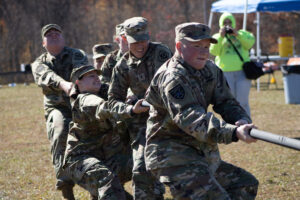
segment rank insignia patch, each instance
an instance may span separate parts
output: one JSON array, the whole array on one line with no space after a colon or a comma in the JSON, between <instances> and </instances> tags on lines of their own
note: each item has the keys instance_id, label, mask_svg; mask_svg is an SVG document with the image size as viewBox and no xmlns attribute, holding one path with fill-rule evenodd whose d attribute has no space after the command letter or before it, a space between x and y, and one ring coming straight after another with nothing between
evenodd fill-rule
<instances>
[{"instance_id":1,"label":"rank insignia patch","mask_svg":"<svg viewBox=\"0 0 300 200\"><path fill-rule=\"evenodd\" d=\"M161 51L158 53L159 57L158 58L160 62L164 62L169 58L168 53L164 51Z\"/></svg>"},{"instance_id":2,"label":"rank insignia patch","mask_svg":"<svg viewBox=\"0 0 300 200\"><path fill-rule=\"evenodd\" d=\"M185 93L184 88L179 84L177 85L168 92L176 99L184 99Z\"/></svg>"}]
</instances>

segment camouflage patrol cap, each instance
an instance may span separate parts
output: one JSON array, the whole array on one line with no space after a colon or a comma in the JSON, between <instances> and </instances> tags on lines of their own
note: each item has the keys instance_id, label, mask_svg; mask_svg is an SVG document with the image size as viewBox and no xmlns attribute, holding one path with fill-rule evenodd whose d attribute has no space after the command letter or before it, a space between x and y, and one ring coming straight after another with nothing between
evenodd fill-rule
<instances>
[{"instance_id":1,"label":"camouflage patrol cap","mask_svg":"<svg viewBox=\"0 0 300 200\"><path fill-rule=\"evenodd\" d=\"M60 26L56 24L48 24L46 25L42 28L41 33L42 39L48 31L52 29L54 29L60 32L62 32L62 30Z\"/></svg>"},{"instance_id":2,"label":"camouflage patrol cap","mask_svg":"<svg viewBox=\"0 0 300 200\"><path fill-rule=\"evenodd\" d=\"M207 25L195 22L187 22L189 23L185 23L177 25L175 29L176 37L176 41L180 41L180 40L184 39L188 41L194 42L206 39L210 39L210 42L213 43L217 43L217 40L211 37L210 34L210 29Z\"/></svg>"},{"instance_id":3,"label":"camouflage patrol cap","mask_svg":"<svg viewBox=\"0 0 300 200\"><path fill-rule=\"evenodd\" d=\"M112 44L108 43L104 43L106 44L98 44L94 45L92 51L93 49L93 59L95 59L105 56L112 51Z\"/></svg>"},{"instance_id":4,"label":"camouflage patrol cap","mask_svg":"<svg viewBox=\"0 0 300 200\"><path fill-rule=\"evenodd\" d=\"M115 27L116 31L116 36L120 36L124 34L125 34L124 25L123 23L121 24L116 25L116 29Z\"/></svg>"},{"instance_id":5,"label":"camouflage patrol cap","mask_svg":"<svg viewBox=\"0 0 300 200\"><path fill-rule=\"evenodd\" d=\"M92 71L96 71L98 74L98 70L91 65L81 65L81 66L74 68L71 74L71 80L74 84L76 81L77 80L81 78L87 73Z\"/></svg>"},{"instance_id":6,"label":"camouflage patrol cap","mask_svg":"<svg viewBox=\"0 0 300 200\"><path fill-rule=\"evenodd\" d=\"M142 17L134 17L124 21L124 25L125 33L128 43L133 43L146 40L149 40L149 34L147 28L147 19L146 19Z\"/></svg>"}]
</instances>

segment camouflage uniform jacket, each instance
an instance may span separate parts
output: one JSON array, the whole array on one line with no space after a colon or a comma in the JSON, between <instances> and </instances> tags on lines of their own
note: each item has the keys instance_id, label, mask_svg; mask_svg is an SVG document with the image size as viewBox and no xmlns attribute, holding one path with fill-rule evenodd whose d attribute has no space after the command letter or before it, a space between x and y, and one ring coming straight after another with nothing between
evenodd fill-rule
<instances>
[{"instance_id":1,"label":"camouflage uniform jacket","mask_svg":"<svg viewBox=\"0 0 300 200\"><path fill-rule=\"evenodd\" d=\"M49 52L44 53L36 59L32 65L32 70L35 81L38 86L42 88L44 96L44 107L46 116L54 109L61 109L65 112L70 112L71 107L69 98L63 91L59 89L59 85L62 80L70 81L70 76L72 71L74 67L83 64L87 64L88 62L86 55L82 50L65 47L60 54L56 56L52 56Z\"/></svg>"},{"instance_id":2,"label":"camouflage uniform jacket","mask_svg":"<svg viewBox=\"0 0 300 200\"><path fill-rule=\"evenodd\" d=\"M78 95L75 99L71 98L72 110L72 121L70 124L70 129L67 142L67 146L65 154L65 159L64 163L71 163L77 160L81 156L90 156L102 160L108 159L123 149L123 147L121 144L120 137L114 129L113 124L113 119L118 118L117 114L111 113L107 105L106 99L107 95L108 86L102 84L101 88L105 88L96 95L88 93L83 93Z\"/></svg>"},{"instance_id":3,"label":"camouflage uniform jacket","mask_svg":"<svg viewBox=\"0 0 300 200\"><path fill-rule=\"evenodd\" d=\"M140 59L135 58L130 52L125 53L123 57L118 62L114 68L111 82L108 95L109 103L110 108L120 113L126 113L130 118L131 116L130 112L132 105L124 104L127 94L128 87L130 88L133 94L139 99L144 98L145 93L155 73L165 61L167 61L172 55L172 54L168 47L159 43L154 43L150 42L149 47L145 55ZM138 120L141 120L141 122L145 123L148 116L147 112L137 115Z\"/></svg>"},{"instance_id":4,"label":"camouflage uniform jacket","mask_svg":"<svg viewBox=\"0 0 300 200\"><path fill-rule=\"evenodd\" d=\"M122 54L121 50L115 50L107 55L101 67L101 74L100 79L102 83L110 84L108 83L110 83L113 69L116 64L121 58L123 54Z\"/></svg>"},{"instance_id":5,"label":"camouflage uniform jacket","mask_svg":"<svg viewBox=\"0 0 300 200\"><path fill-rule=\"evenodd\" d=\"M149 117L147 124L146 139L147 139L145 152L147 169L152 169L184 165L189 164L198 164L208 166L214 172L219 165L220 161L220 157L217 143L223 143L227 144L232 142L232 135L236 128L233 124L240 119L244 119L251 123L251 120L246 113L232 95L221 70L212 62L208 60L204 68L200 70L197 70L177 58L173 57L160 68L153 79L146 96L146 100L152 105L149 112ZM226 122L218 119L211 113L206 110L211 103L215 112L219 113Z\"/></svg>"}]
</instances>

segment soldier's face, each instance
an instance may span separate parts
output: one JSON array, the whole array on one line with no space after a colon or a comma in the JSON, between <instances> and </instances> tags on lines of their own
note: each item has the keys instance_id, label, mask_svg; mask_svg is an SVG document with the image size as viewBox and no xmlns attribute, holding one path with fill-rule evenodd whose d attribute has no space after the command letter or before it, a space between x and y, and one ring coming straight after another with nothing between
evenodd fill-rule
<instances>
[{"instance_id":1,"label":"soldier's face","mask_svg":"<svg viewBox=\"0 0 300 200\"><path fill-rule=\"evenodd\" d=\"M209 56L210 39L206 39L204 40L199 41L195 42L192 42L186 41L183 43L180 42L178 47L177 48L181 56L184 60L186 62L193 67L198 70L204 68L206 62Z\"/></svg>"},{"instance_id":2,"label":"soldier's face","mask_svg":"<svg viewBox=\"0 0 300 200\"><path fill-rule=\"evenodd\" d=\"M44 35L43 40L43 46L47 49L60 48L64 47L64 39L62 35L58 30L54 29L51 29Z\"/></svg>"},{"instance_id":3,"label":"soldier's face","mask_svg":"<svg viewBox=\"0 0 300 200\"><path fill-rule=\"evenodd\" d=\"M228 26L232 28L232 21L230 19L226 18L223 23L224 26Z\"/></svg>"},{"instance_id":4,"label":"soldier's face","mask_svg":"<svg viewBox=\"0 0 300 200\"><path fill-rule=\"evenodd\" d=\"M82 79L76 81L76 85L77 84L80 91L81 92L87 92L95 94L99 91L101 84L101 82L98 75L96 71L92 71L87 73L81 78Z\"/></svg>"},{"instance_id":5,"label":"soldier's face","mask_svg":"<svg viewBox=\"0 0 300 200\"><path fill-rule=\"evenodd\" d=\"M147 40L143 41L141 41L134 43L129 43L128 46L129 44L129 49L132 54L137 58L142 58L146 53L148 49L149 43L149 41Z\"/></svg>"},{"instance_id":6,"label":"soldier's face","mask_svg":"<svg viewBox=\"0 0 300 200\"><path fill-rule=\"evenodd\" d=\"M103 57L100 57L96 59L94 59L94 67L99 70L100 70L105 58L105 56L101 56Z\"/></svg>"}]
</instances>

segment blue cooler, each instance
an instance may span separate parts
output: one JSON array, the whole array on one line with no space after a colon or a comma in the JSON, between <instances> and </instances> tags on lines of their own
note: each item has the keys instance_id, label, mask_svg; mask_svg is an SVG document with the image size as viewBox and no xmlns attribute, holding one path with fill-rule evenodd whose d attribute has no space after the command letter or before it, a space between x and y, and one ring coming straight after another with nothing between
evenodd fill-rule
<instances>
[{"instance_id":1,"label":"blue cooler","mask_svg":"<svg viewBox=\"0 0 300 200\"><path fill-rule=\"evenodd\" d=\"M286 104L300 104L300 65L286 65L281 67L281 71L283 72L283 82L284 86L285 100Z\"/></svg>"}]
</instances>

